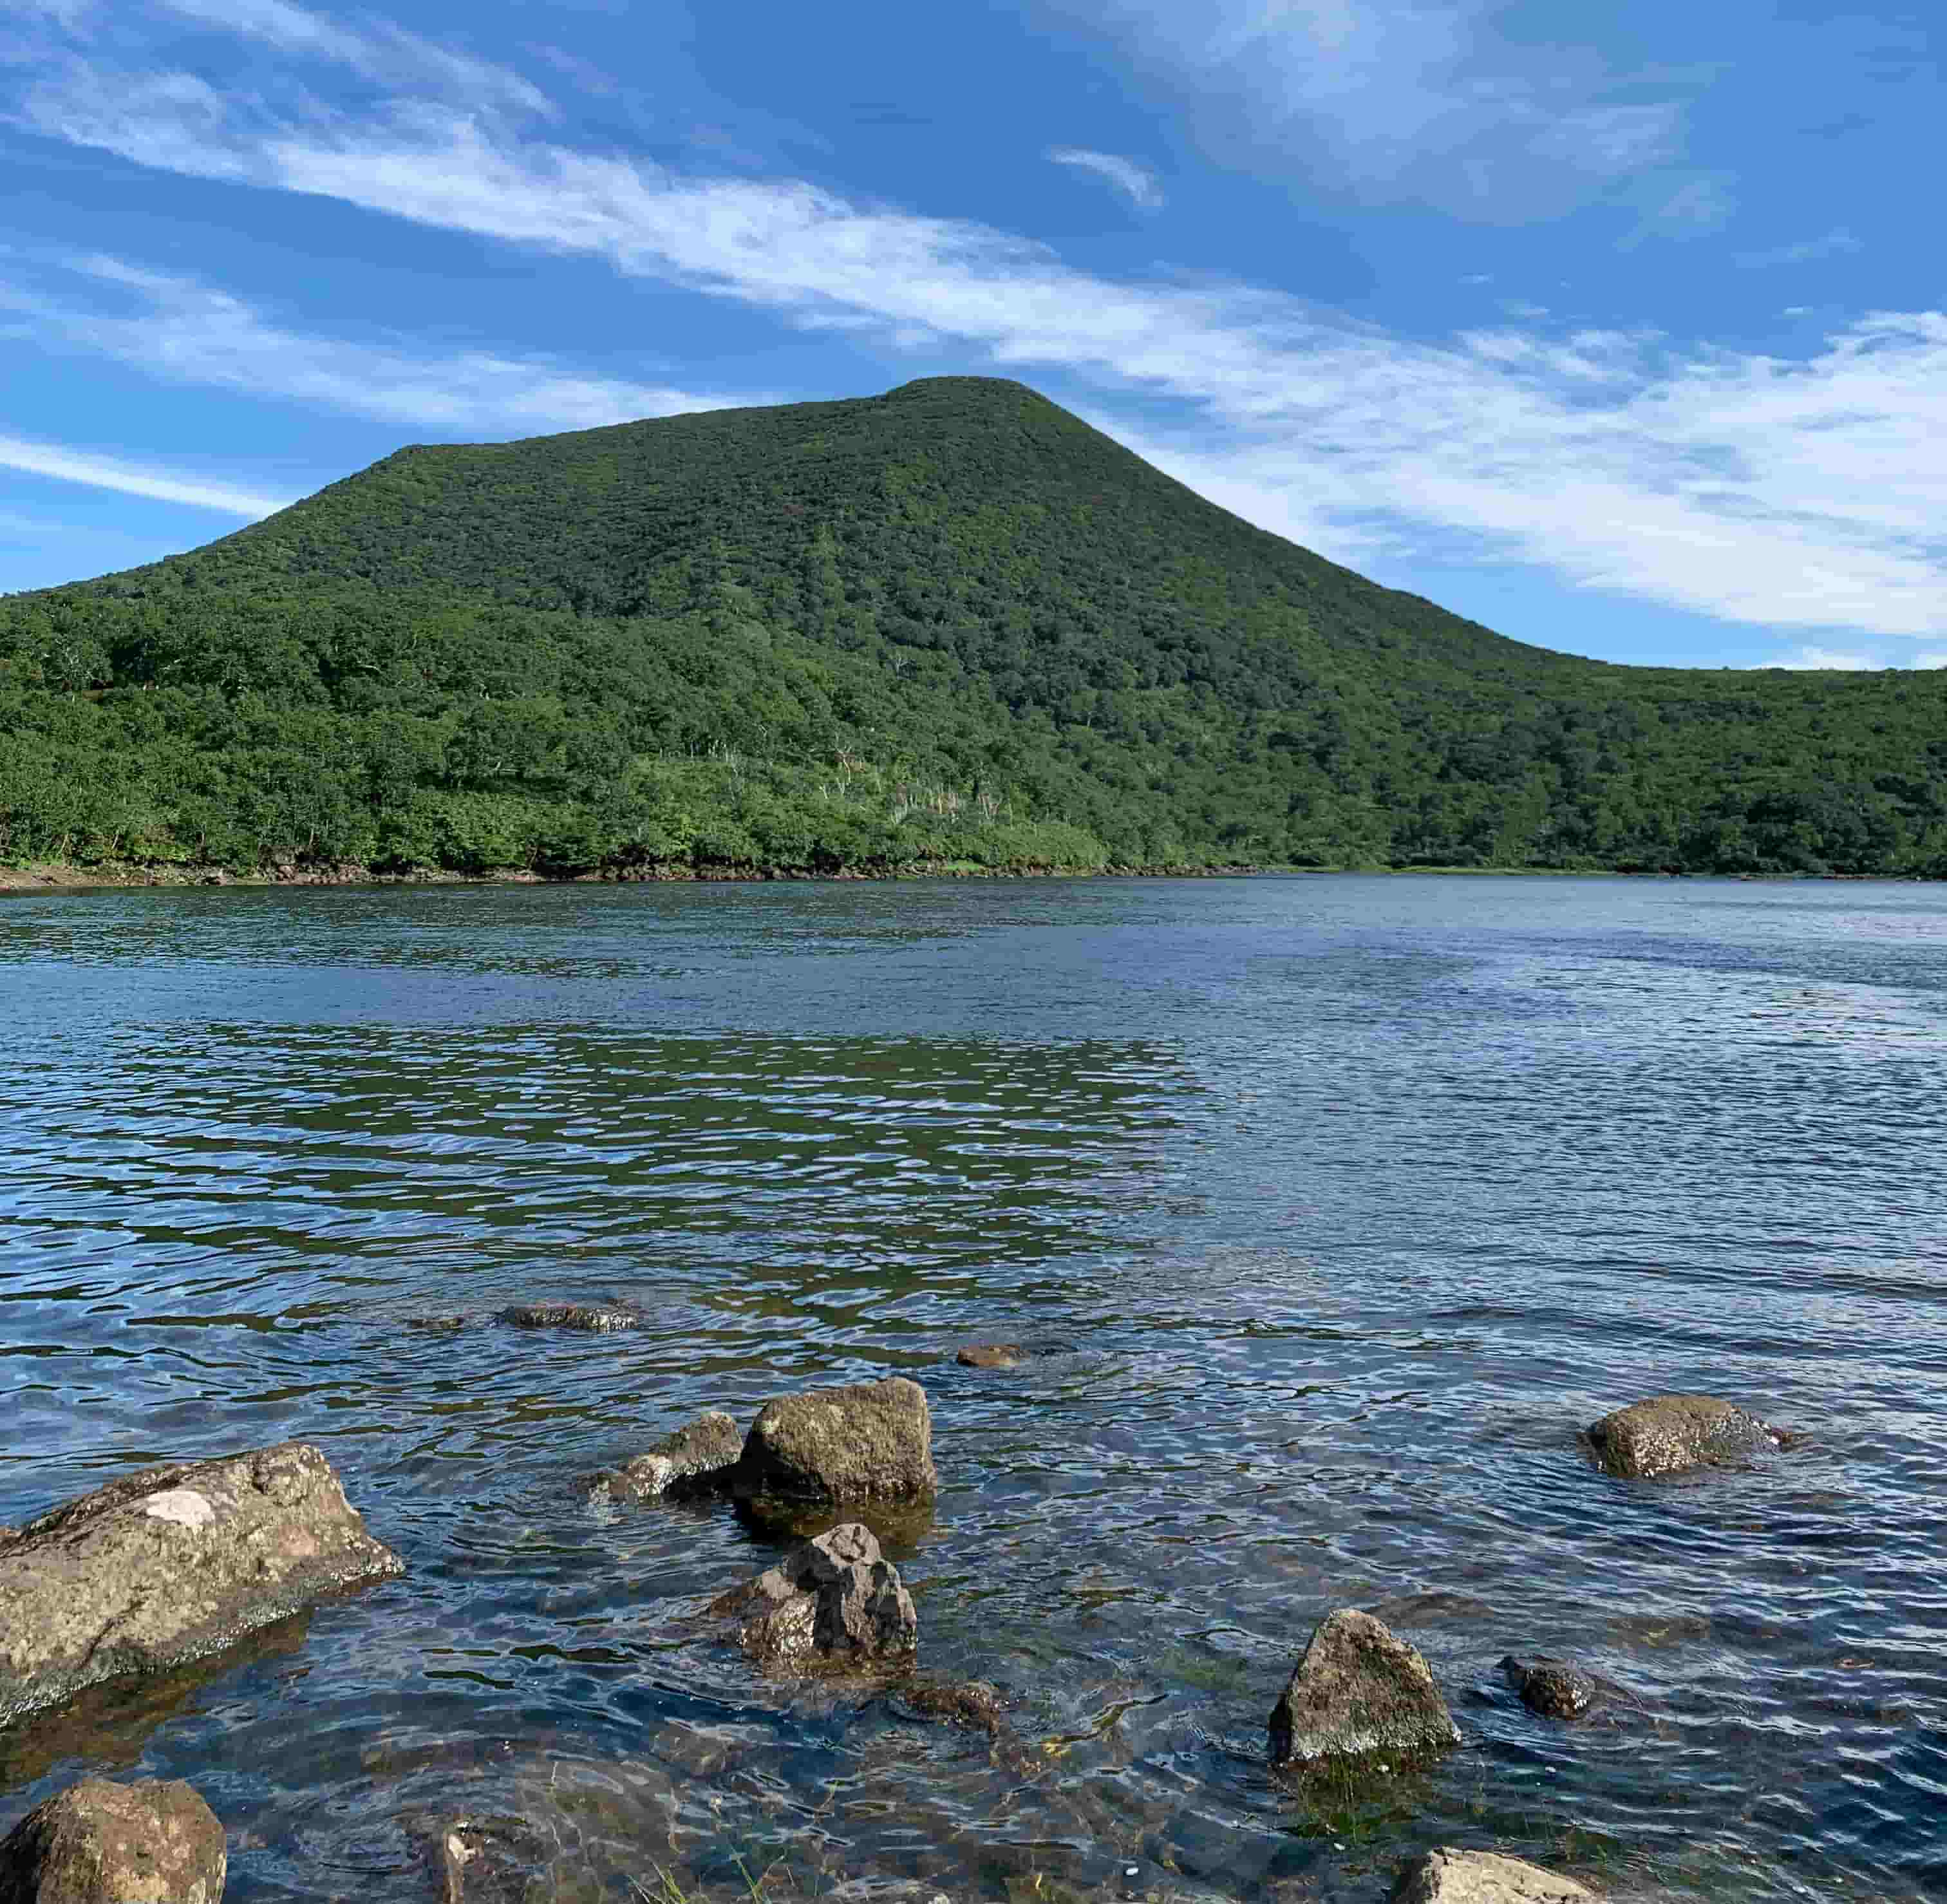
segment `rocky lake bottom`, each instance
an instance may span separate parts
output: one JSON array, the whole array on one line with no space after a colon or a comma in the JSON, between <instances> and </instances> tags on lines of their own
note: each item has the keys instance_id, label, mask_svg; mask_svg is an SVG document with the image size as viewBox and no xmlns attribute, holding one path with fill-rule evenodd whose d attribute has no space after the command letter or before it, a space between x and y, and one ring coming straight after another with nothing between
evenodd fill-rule
<instances>
[{"instance_id":1,"label":"rocky lake bottom","mask_svg":"<svg viewBox=\"0 0 1947 1904\"><path fill-rule=\"evenodd\" d=\"M110 1684L0 1730L0 1830L85 1773L190 1779L224 1824L231 1900L438 1900L444 1834L469 1820L469 1900L816 1895L915 1879L955 1899L1382 1899L1407 1858L1444 1844L1500 1849L1637 1898L1917 1900L1947 1885L1947 1563L1942 1563L1947 896L1924 886L1342 877L1187 882L124 891L0 896L0 1003L11 1088L0 1096L0 1523L17 1523L141 1465L309 1441L407 1571L271 1627L201 1668ZM881 1535L914 1601L924 1673L998 1689L1003 1727L958 1723L902 1690L769 1676L692 1615L777 1560L788 1538L727 1500L629 1501L585 1485L706 1409L748 1423L774 1396L895 1375L926 1390L939 1492ZM1266 1720L1313 1628L1338 1607L1374 1612L1429 1663L1461 1741L1425 1764L1297 1787L1267 1764ZM1794 1431L1793 1444L1725 1469L1652 1481L1602 1472L1580 1431L1620 1404L1664 1390L1719 1393ZM1571 1720L1531 1709L1503 1661L1563 1658L1613 1691ZM627 1310L626 1330L519 1327L519 1306L596 1301ZM974 1341L1022 1344L1011 1367L963 1367Z\"/></svg>"}]
</instances>

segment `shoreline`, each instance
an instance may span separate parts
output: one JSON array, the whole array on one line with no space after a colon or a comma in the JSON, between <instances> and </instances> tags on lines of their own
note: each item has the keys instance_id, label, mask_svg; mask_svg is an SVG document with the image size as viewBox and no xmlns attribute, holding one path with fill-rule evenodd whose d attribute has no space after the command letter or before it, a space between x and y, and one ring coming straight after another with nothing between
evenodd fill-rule
<instances>
[{"instance_id":1,"label":"shoreline","mask_svg":"<svg viewBox=\"0 0 1947 1904\"><path fill-rule=\"evenodd\" d=\"M558 875L512 866L475 872L425 868L393 872L361 865L273 867L243 872L218 865L121 862L91 865L44 862L0 865L0 896L142 889L336 887L339 887L884 883L932 879L1229 879L1265 877L1360 876L1693 881L1775 884L1883 883L1921 885L1939 883L1915 873L1711 873L1644 868L1415 865L1349 863L1326 865L1231 864L1085 866L1025 864L990 867L965 862L917 862L899 867L844 866L833 869L672 862Z\"/></svg>"}]
</instances>

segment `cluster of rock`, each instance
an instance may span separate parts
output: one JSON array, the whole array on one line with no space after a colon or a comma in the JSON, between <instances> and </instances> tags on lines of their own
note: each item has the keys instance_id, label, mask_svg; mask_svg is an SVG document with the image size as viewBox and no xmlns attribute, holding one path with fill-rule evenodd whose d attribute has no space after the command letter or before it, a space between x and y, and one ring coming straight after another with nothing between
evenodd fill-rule
<instances>
[{"instance_id":1,"label":"cluster of rock","mask_svg":"<svg viewBox=\"0 0 1947 1904\"><path fill-rule=\"evenodd\" d=\"M405 1563L367 1532L321 1452L295 1441L229 1458L144 1469L0 1534L0 1725L116 1676L162 1672L212 1653L336 1592L400 1575ZM592 1484L614 1498L668 1500L718 1494L767 1512L872 1510L928 1504L938 1487L927 1395L915 1382L893 1378L791 1395L766 1403L744 1432L720 1411L701 1416ZM754 1660L772 1671L874 1673L922 1714L994 1729L1001 1701L992 1686L931 1685L913 1673L918 1624L912 1596L862 1519L843 1520L803 1543L763 1573L717 1597L706 1611ZM0 1841L0 1904L218 1904L226 1875L223 1833L208 1806L185 1784L85 1780L46 1801ZM1270 1759L1289 1772L1356 1762L1388 1771L1452 1748L1462 1737L1425 1658L1370 1613L1341 1608L1318 1623L1269 1718ZM1617 1411L1585 1431L1598 1461L1617 1475L1656 1477L1747 1460L1789 1438L1744 1410L1708 1397L1670 1395ZM1401 1878L1395 1904L1577 1904L1593 1895L1575 1882L1497 1854L1444 1849L1419 1861ZM1567 1661L1504 1659L1501 1670L1530 1710L1553 1720L1579 1720L1614 1689ZM1011 1367L1025 1351L1001 1344L977 1345L959 1358L977 1369ZM592 1318L565 1327L628 1326Z\"/></svg>"},{"instance_id":2,"label":"cluster of rock","mask_svg":"<svg viewBox=\"0 0 1947 1904\"><path fill-rule=\"evenodd\" d=\"M692 1498L715 1494L734 1497L765 1516L787 1519L798 1511L852 1504L893 1510L930 1504L938 1490L929 1404L924 1389L910 1379L895 1376L875 1382L816 1389L765 1403L747 1432L740 1434L729 1415L709 1412L679 1428L622 1466L590 1478L589 1488L621 1499Z\"/></svg>"}]
</instances>

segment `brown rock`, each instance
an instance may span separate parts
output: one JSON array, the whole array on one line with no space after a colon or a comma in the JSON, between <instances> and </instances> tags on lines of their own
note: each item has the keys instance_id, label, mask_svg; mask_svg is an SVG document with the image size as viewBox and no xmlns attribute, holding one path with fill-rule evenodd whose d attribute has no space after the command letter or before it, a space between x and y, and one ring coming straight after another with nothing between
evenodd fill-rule
<instances>
[{"instance_id":1,"label":"brown rock","mask_svg":"<svg viewBox=\"0 0 1947 1904\"><path fill-rule=\"evenodd\" d=\"M0 1844L0 1904L219 1904L228 1864L222 1828L202 1797L187 1782L150 1780L125 1785L92 1777L68 1788L31 1811Z\"/></svg>"},{"instance_id":2,"label":"brown rock","mask_svg":"<svg viewBox=\"0 0 1947 1904\"><path fill-rule=\"evenodd\" d=\"M1018 1366L1027 1358L1027 1351L1021 1344L1009 1342L985 1342L966 1345L958 1351L955 1359L961 1366L981 1370L1008 1370Z\"/></svg>"},{"instance_id":3,"label":"brown rock","mask_svg":"<svg viewBox=\"0 0 1947 1904\"><path fill-rule=\"evenodd\" d=\"M1599 1683L1592 1675L1563 1661L1541 1657L1526 1664L1509 1655L1500 1662L1502 1673L1530 1710L1541 1716L1567 1721L1582 1718L1593 1707L1599 1697Z\"/></svg>"},{"instance_id":4,"label":"brown rock","mask_svg":"<svg viewBox=\"0 0 1947 1904\"><path fill-rule=\"evenodd\" d=\"M1270 1719L1271 1759L1277 1765L1380 1754L1409 1760L1457 1745L1460 1736L1422 1656L1370 1615L1342 1608L1331 1614L1317 1627Z\"/></svg>"},{"instance_id":5,"label":"brown rock","mask_svg":"<svg viewBox=\"0 0 1947 1904\"><path fill-rule=\"evenodd\" d=\"M641 1317L636 1311L618 1303L554 1303L511 1305L497 1312L501 1320L512 1326L528 1330L563 1329L595 1333L608 1333L634 1329L640 1325Z\"/></svg>"},{"instance_id":6,"label":"brown rock","mask_svg":"<svg viewBox=\"0 0 1947 1904\"><path fill-rule=\"evenodd\" d=\"M930 1499L938 1488L938 1475L931 1457L930 1411L924 1389L911 1380L895 1377L877 1382L813 1390L766 1402L745 1439L733 1485L740 1496L791 1502L910 1502Z\"/></svg>"},{"instance_id":7,"label":"brown rock","mask_svg":"<svg viewBox=\"0 0 1947 1904\"><path fill-rule=\"evenodd\" d=\"M896 1568L884 1559L871 1531L856 1522L843 1524L797 1548L775 1567L720 1598L710 1609L713 1615L740 1619L739 1642L753 1658L772 1668L806 1670L828 1665L853 1669L909 1655L917 1646L917 1614Z\"/></svg>"},{"instance_id":8,"label":"brown rock","mask_svg":"<svg viewBox=\"0 0 1947 1904\"><path fill-rule=\"evenodd\" d=\"M710 1491L726 1484L743 1449L744 1437L730 1415L711 1410L666 1436L619 1468L593 1478L595 1486L606 1486L612 1497L619 1499L679 1498Z\"/></svg>"},{"instance_id":9,"label":"brown rock","mask_svg":"<svg viewBox=\"0 0 1947 1904\"><path fill-rule=\"evenodd\" d=\"M898 1688L898 1695L904 1702L924 1717L990 1732L998 1730L1003 1723L1004 1700L998 1689L989 1683L978 1680L957 1683L915 1680Z\"/></svg>"},{"instance_id":10,"label":"brown rock","mask_svg":"<svg viewBox=\"0 0 1947 1904\"><path fill-rule=\"evenodd\" d=\"M1746 1465L1754 1455L1776 1450L1785 1442L1783 1433L1730 1403L1711 1396L1673 1394L1654 1396L1612 1413L1592 1425L1585 1432L1601 1465L1611 1474L1631 1478L1648 1478L1678 1473L1704 1466Z\"/></svg>"},{"instance_id":11,"label":"brown rock","mask_svg":"<svg viewBox=\"0 0 1947 1904\"><path fill-rule=\"evenodd\" d=\"M1575 1881L1517 1859L1494 1853L1442 1848L1417 1859L1405 1870L1391 1895L1391 1904L1596 1904L1597 1894Z\"/></svg>"},{"instance_id":12,"label":"brown rock","mask_svg":"<svg viewBox=\"0 0 1947 1904\"><path fill-rule=\"evenodd\" d=\"M231 1457L142 1469L35 1519L0 1550L0 1723L118 1675L158 1672L207 1655L339 1590L401 1574L404 1562L367 1533L323 1454L310 1444L292 1442Z\"/></svg>"}]
</instances>

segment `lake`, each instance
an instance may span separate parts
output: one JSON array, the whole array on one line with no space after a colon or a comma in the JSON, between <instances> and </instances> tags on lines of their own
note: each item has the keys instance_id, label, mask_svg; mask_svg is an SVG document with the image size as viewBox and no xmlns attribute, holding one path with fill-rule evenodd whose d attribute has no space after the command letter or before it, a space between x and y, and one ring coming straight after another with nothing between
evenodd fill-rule
<instances>
[{"instance_id":1,"label":"lake","mask_svg":"<svg viewBox=\"0 0 1947 1904\"><path fill-rule=\"evenodd\" d=\"M809 1897L843 1878L917 1872L961 1900L1149 1895L1379 1900L1404 1856L1444 1842L1495 1847L1633 1891L1692 1899L1920 1899L1947 1884L1947 893L1918 885L1345 876L1221 881L134 890L1 899L0 1522L15 1522L140 1463L311 1439L410 1574L272 1631L217 1670L138 1684L0 1735L0 1827L88 1769L191 1779L229 1831L231 1900L438 1899L426 1847L452 1818L500 1821L471 1901L745 1894L745 1874ZM926 1386L943 1488L933 1525L891 1550L918 1603L923 1664L1003 1688L1015 1737L999 1746L868 1696L768 1683L683 1618L777 1551L729 1508L592 1505L580 1482L704 1409L896 1372ZM1264 1767L1264 1721L1315 1621L1344 1605L1376 1610L1429 1658L1466 1738L1436 1769L1326 1797L1294 1793ZM1757 1471L1653 1485L1598 1473L1577 1430L1614 1406L1667 1389L1720 1392L1806 1438ZM1572 1656L1631 1695L1576 1726L1528 1713L1497 1670L1508 1652ZM515 1331L491 1320L506 1303L597 1296L639 1305L644 1327L608 1336ZM1039 1351L1008 1373L957 1367L961 1344L999 1337Z\"/></svg>"}]
</instances>

